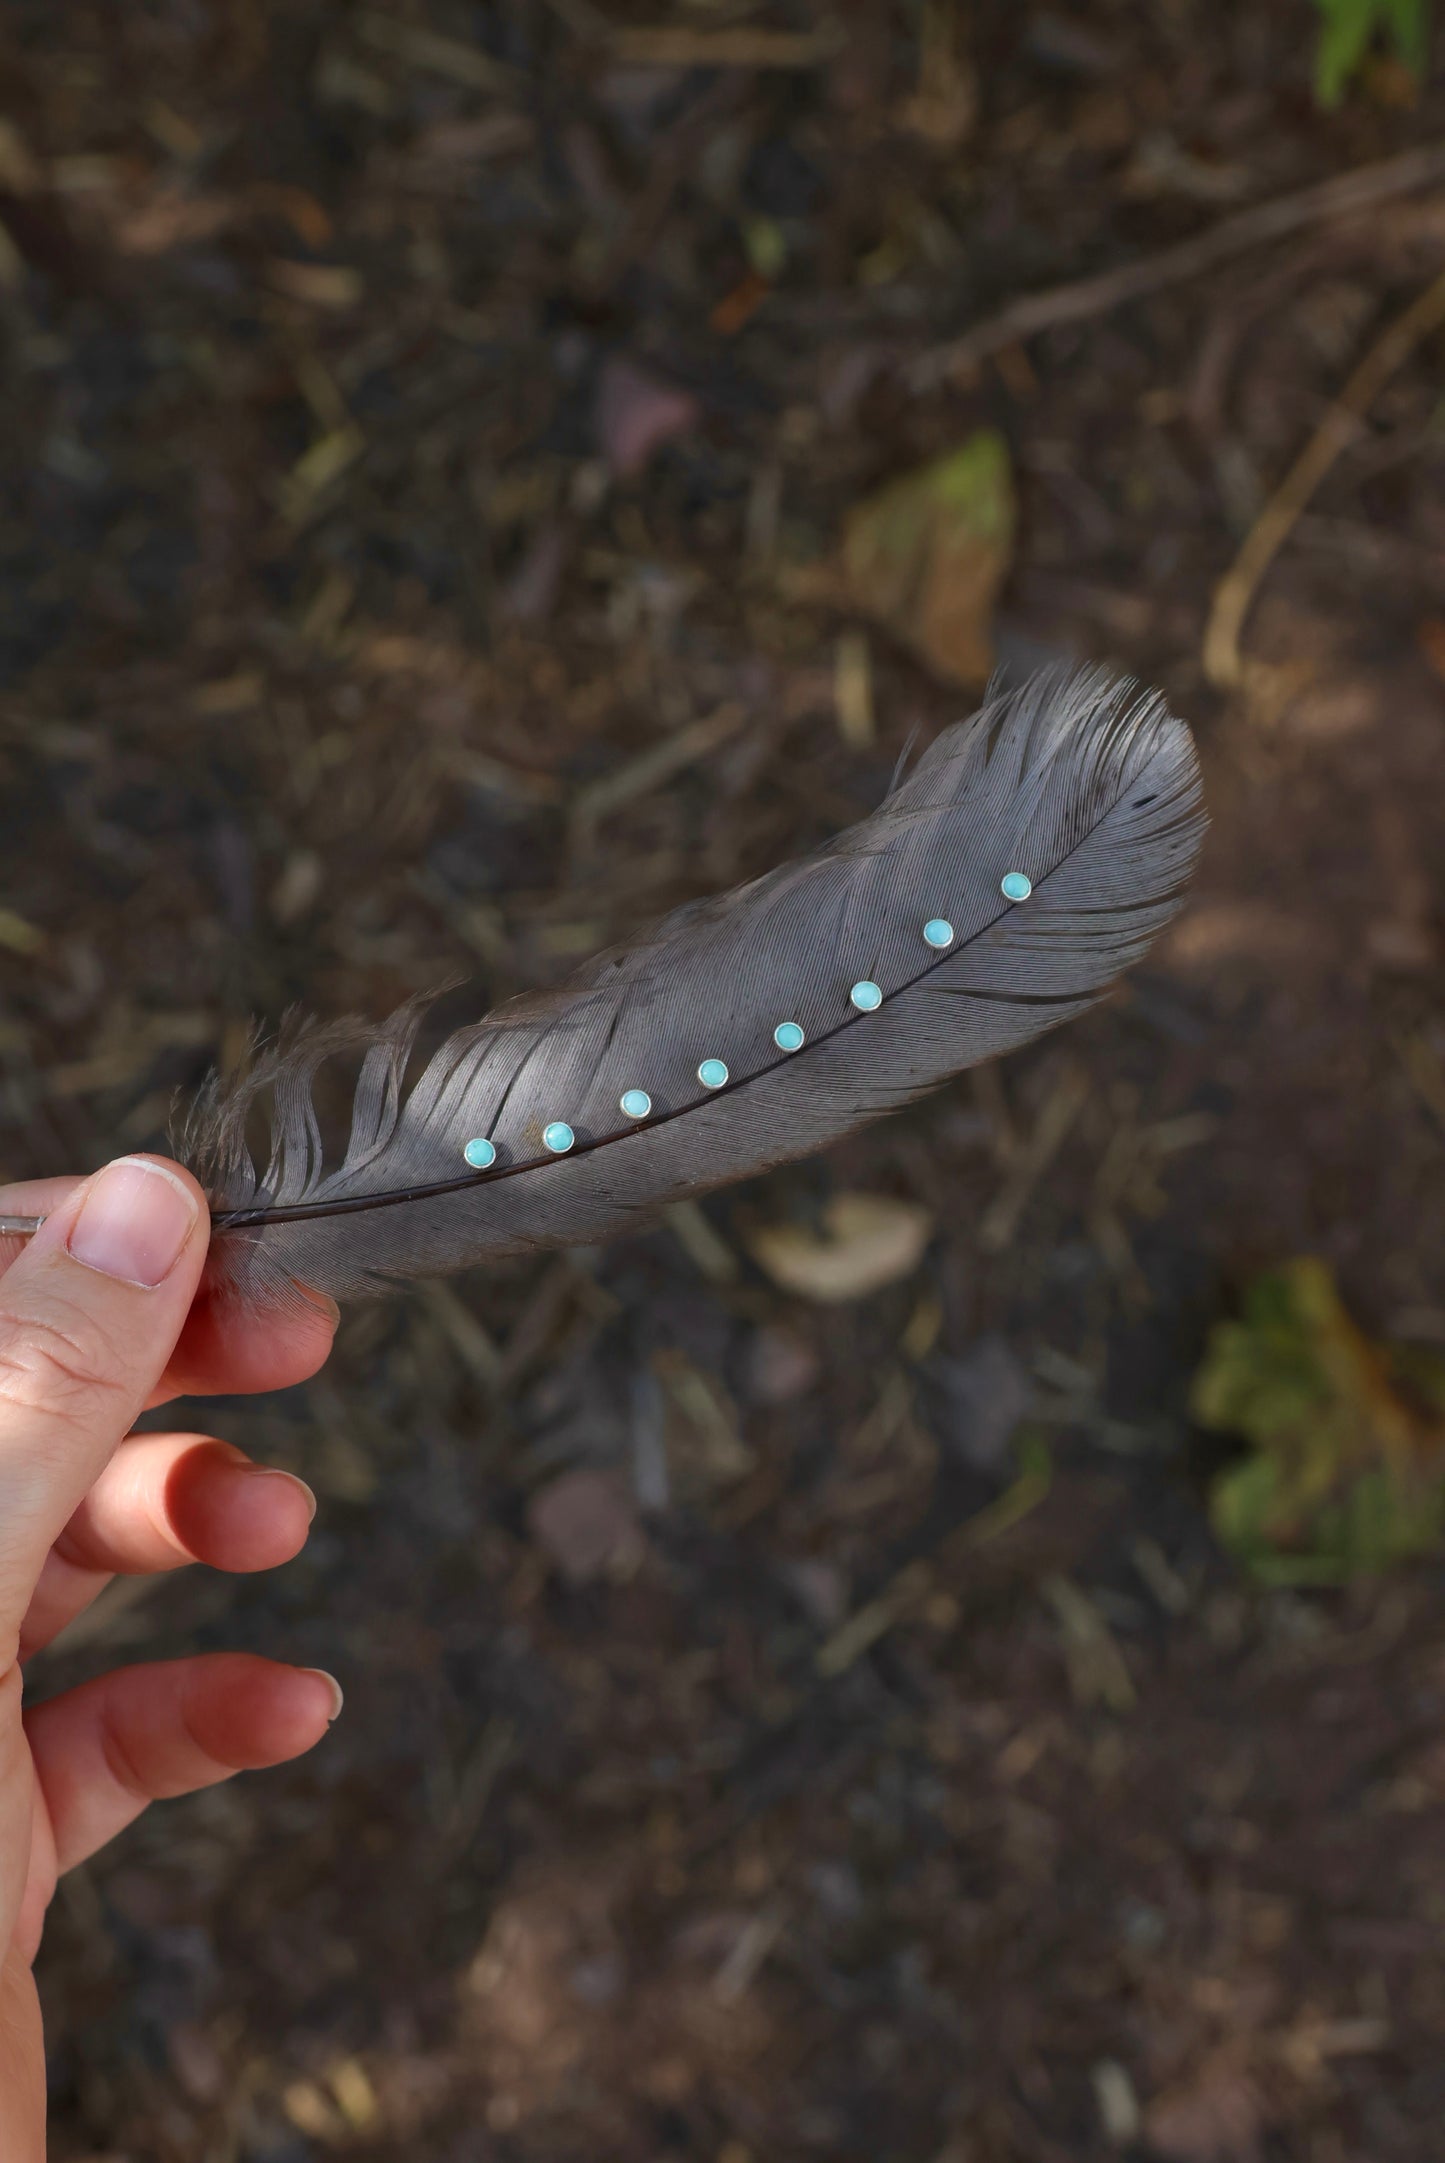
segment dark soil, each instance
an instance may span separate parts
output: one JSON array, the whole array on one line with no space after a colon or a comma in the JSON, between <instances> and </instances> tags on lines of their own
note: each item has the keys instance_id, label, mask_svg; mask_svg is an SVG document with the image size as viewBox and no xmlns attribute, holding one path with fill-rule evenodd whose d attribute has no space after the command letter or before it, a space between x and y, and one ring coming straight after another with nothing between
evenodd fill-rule
<instances>
[{"instance_id":1,"label":"dark soil","mask_svg":"<svg viewBox=\"0 0 1445 2163\"><path fill-rule=\"evenodd\" d=\"M626 1246L524 1265L351 1315L317 1384L196 1415L312 1480L322 1511L305 1557L271 1579L180 1578L108 1596L37 1685L192 1647L245 1646L335 1669L347 1711L313 1759L158 1810L61 1890L44 1950L57 2163L598 2163L1053 2163L1131 2153L1169 2163L1430 2163L1445 2107L1445 1578L1434 1568L1330 1597L1255 1592L1212 1544L1187 1388L1207 1329L1251 1270L1297 1252L1323 1255L1374 1332L1445 1342L1445 527L1438 335L1399 367L1288 540L1246 632L1251 656L1297 669L1292 697L1221 699L1198 662L1212 586L1373 335L1441 269L1445 194L1418 191L1259 249L921 390L909 364L1018 293L1146 256L1247 206L1439 135L1445 107L1381 61L1338 115L1315 111L1304 0L1031 8L843 0L828 8L571 0L9 2L0 25L0 462L0 1159L8 1176L80 1169L160 1137L170 1096L289 1004L370 1014L454 974L453 1014L549 979L666 906L760 870L874 805L903 745L964 705L876 629L863 633L876 727L840 726L839 651L857 672L860 626L806 594L851 502L985 423L1012 446L1023 526L997 629L1003 658L1089 653L1156 680L1200 731L1214 826L1196 904L1142 973L1086 1022L835 1152ZM916 1276L844 1309L786 1299L747 1260L747 1226L857 1186L926 1203L939 1229ZM1053 1456L1047 1500L980 1520L1014 1475L977 1409L1006 1385ZM603 1561L563 1553L546 1498L577 1473Z\"/></svg>"}]
</instances>

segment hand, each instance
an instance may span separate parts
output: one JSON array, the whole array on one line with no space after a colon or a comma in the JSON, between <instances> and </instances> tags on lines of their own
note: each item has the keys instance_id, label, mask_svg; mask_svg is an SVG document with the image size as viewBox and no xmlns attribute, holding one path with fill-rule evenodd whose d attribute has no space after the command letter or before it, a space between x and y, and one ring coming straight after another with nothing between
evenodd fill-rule
<instances>
[{"instance_id":1,"label":"hand","mask_svg":"<svg viewBox=\"0 0 1445 2163\"><path fill-rule=\"evenodd\" d=\"M135 1415L182 1392L234 1392L286 1386L315 1372L331 1347L335 1308L305 1302L261 1323L194 1300L209 1239L205 1200L189 1174L156 1158L127 1157L84 1182L52 1181L0 1193L0 1213L46 1213L46 1221L0 1279L0 2156L8 2163L44 2163L44 2062L39 2008L30 1968L58 1873L88 1856L158 1798L192 1792L242 1768L280 1763L315 1744L341 1705L331 1677L243 1655L214 1655L116 1671L22 1712L21 1665L90 1603L114 1573L167 1569L194 1559L233 1571L267 1568L292 1557L304 1543L315 1502L299 1479L252 1466L235 1448L200 1435L129 1433Z\"/></svg>"}]
</instances>

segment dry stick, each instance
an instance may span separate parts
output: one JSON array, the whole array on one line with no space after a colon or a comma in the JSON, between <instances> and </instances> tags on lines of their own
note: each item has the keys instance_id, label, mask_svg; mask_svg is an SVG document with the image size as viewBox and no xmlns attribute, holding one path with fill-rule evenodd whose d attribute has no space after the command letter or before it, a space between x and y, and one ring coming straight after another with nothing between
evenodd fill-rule
<instances>
[{"instance_id":1,"label":"dry stick","mask_svg":"<svg viewBox=\"0 0 1445 2163\"><path fill-rule=\"evenodd\" d=\"M770 71L810 70L828 60L838 49L837 39L827 31L796 33L745 26L714 28L664 25L615 29L609 40L614 55L622 64L643 67L694 67Z\"/></svg>"},{"instance_id":2,"label":"dry stick","mask_svg":"<svg viewBox=\"0 0 1445 2163\"><path fill-rule=\"evenodd\" d=\"M1203 642L1202 662L1208 680L1221 689L1237 688L1245 677L1245 663L1239 647L1242 631L1261 579L1332 465L1357 434L1359 424L1386 383L1425 337L1445 321L1445 273L1441 273L1375 340L1288 473L1256 519L1233 564L1216 589Z\"/></svg>"},{"instance_id":3,"label":"dry stick","mask_svg":"<svg viewBox=\"0 0 1445 2163\"><path fill-rule=\"evenodd\" d=\"M713 713L688 724L581 791L573 804L572 823L575 836L585 840L605 817L637 797L649 793L712 753L749 719L748 710L738 702L726 702Z\"/></svg>"},{"instance_id":4,"label":"dry stick","mask_svg":"<svg viewBox=\"0 0 1445 2163\"><path fill-rule=\"evenodd\" d=\"M907 368L907 380L913 390L927 391L1005 348L1042 331L1103 314L1124 303L1201 275L1232 257L1314 225L1350 215L1445 177L1445 143L1421 145L1392 159L1352 169L1323 182L1239 212L1190 239L1132 264L1021 297L947 344L920 355Z\"/></svg>"}]
</instances>

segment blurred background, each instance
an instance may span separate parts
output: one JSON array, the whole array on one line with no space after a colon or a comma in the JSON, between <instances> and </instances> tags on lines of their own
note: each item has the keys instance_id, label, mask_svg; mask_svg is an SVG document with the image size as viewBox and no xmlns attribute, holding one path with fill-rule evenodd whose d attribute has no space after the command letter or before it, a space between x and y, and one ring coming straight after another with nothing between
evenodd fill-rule
<instances>
[{"instance_id":1,"label":"blurred background","mask_svg":"<svg viewBox=\"0 0 1445 2163\"><path fill-rule=\"evenodd\" d=\"M1445 1260L1445 499L1445 112L1409 0L1104 0L1055 6L955 0L131 0L10 0L0 21L0 1170L76 1171L161 1138L171 1097L290 1004L370 1015L454 975L447 1019L541 983L680 900L754 874L873 807L903 746L968 710L986 673L1064 654L1110 659L1159 684L1199 729L1214 825L1195 904L1144 968L1091 1018L813 1163L673 1215L649 1238L426 1288L345 1318L336 1359L310 1386L196 1416L314 1483L322 1510L306 1555L273 1578L119 1585L36 1676L45 1690L117 1661L240 1646L334 1669L347 1713L311 1760L162 1808L61 1889L44 1950L57 2163L661 2163L1426 2162L1445 2114Z\"/></svg>"}]
</instances>

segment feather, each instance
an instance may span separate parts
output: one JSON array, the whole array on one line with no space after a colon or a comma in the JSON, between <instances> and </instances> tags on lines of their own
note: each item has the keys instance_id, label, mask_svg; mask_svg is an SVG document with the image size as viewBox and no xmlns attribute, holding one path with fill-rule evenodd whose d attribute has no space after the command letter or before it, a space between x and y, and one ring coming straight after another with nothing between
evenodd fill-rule
<instances>
[{"instance_id":1,"label":"feather","mask_svg":"<svg viewBox=\"0 0 1445 2163\"><path fill-rule=\"evenodd\" d=\"M598 1241L635 1228L666 1202L743 1178L813 1150L1086 1009L1144 951L1179 907L1205 828L1190 731L1139 686L1092 670L1043 675L940 734L877 812L815 853L727 894L683 907L628 944L598 956L558 989L516 999L447 1039L408 1088L406 1075L427 1002L413 1000L382 1026L302 1024L199 1099L173 1143L213 1198L212 1284L256 1305L286 1297L301 1283L342 1298L535 1248ZM337 1052L361 1054L349 1141L341 1164L327 1168L311 1090L318 1066ZM245 1143L249 1117L270 1098L270 1161L258 1170ZM463 1153L474 1142L491 1144L491 1168L471 1171ZM1032 886L1017 905L1000 888L1011 872Z\"/></svg>"}]
</instances>

